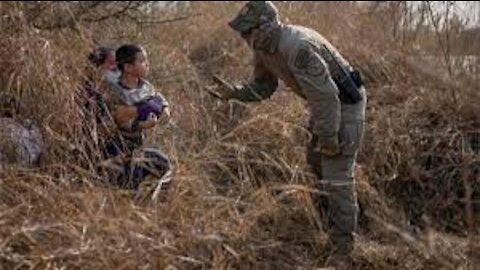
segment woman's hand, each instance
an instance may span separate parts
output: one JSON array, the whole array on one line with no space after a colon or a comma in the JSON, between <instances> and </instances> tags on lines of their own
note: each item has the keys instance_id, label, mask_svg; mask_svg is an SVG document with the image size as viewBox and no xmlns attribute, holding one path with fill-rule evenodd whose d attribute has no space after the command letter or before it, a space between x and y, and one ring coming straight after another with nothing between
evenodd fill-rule
<instances>
[{"instance_id":1,"label":"woman's hand","mask_svg":"<svg viewBox=\"0 0 480 270\"><path fill-rule=\"evenodd\" d=\"M121 128L125 130L131 130L133 121L134 121L137 115L137 110L135 106L131 106L119 105L113 113L113 117L116 124Z\"/></svg>"},{"instance_id":2,"label":"woman's hand","mask_svg":"<svg viewBox=\"0 0 480 270\"><path fill-rule=\"evenodd\" d=\"M154 127L158 122L158 120L156 116L152 114L150 114L149 118L145 121L140 121L138 124L138 128L141 129L150 129Z\"/></svg>"},{"instance_id":3,"label":"woman's hand","mask_svg":"<svg viewBox=\"0 0 480 270\"><path fill-rule=\"evenodd\" d=\"M136 129L149 129L154 128L156 124L167 125L170 121L170 111L168 107L164 108L161 115L158 117L153 114L151 114L149 118L145 121L140 121L135 123L137 116L137 108L134 106L127 106L121 105L123 106L118 106L113 115L115 121L118 126L125 130L132 131Z\"/></svg>"}]
</instances>

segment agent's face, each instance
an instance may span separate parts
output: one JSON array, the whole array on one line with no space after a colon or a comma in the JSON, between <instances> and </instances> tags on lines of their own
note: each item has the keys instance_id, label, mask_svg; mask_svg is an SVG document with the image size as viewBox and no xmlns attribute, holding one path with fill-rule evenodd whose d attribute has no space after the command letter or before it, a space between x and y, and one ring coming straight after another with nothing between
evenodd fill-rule
<instances>
[{"instance_id":1,"label":"agent's face","mask_svg":"<svg viewBox=\"0 0 480 270\"><path fill-rule=\"evenodd\" d=\"M252 30L247 33L241 33L241 36L246 42L249 47L253 48L253 32Z\"/></svg>"}]
</instances>

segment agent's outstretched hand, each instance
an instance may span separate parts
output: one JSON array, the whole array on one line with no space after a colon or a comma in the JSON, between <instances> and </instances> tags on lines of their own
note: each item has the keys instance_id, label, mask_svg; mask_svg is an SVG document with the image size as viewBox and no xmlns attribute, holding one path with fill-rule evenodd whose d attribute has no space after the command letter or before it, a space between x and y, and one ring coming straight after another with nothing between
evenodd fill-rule
<instances>
[{"instance_id":1,"label":"agent's outstretched hand","mask_svg":"<svg viewBox=\"0 0 480 270\"><path fill-rule=\"evenodd\" d=\"M235 91L235 87L231 84L220 77L216 75L213 75L212 77L216 84L217 85L213 86L206 87L207 92L216 98L226 101L230 99Z\"/></svg>"}]
</instances>

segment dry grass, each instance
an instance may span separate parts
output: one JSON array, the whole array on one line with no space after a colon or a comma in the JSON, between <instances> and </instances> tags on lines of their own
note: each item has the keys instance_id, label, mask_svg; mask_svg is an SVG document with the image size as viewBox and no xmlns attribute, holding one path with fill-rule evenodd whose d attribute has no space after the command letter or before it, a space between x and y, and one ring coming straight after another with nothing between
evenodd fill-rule
<instances>
[{"instance_id":1,"label":"dry grass","mask_svg":"<svg viewBox=\"0 0 480 270\"><path fill-rule=\"evenodd\" d=\"M70 31L35 31L22 23L22 16L14 17L18 30L0 29L12 38L1 40L0 60L1 90L20 100L20 118L31 117L41 125L48 145L47 156L41 168L31 170L15 168L0 173L0 269L7 269L246 269L313 269L318 262L326 235L315 227L319 222L310 198L314 177L309 173L304 156L307 137L304 128L306 114L304 102L282 87L272 99L261 104L219 103L202 90L210 83L208 75L212 71L233 80L247 80L250 70L250 54L247 47L224 23L240 8L238 3L218 4L199 2L192 4L197 16L171 24L139 28L133 25L110 24L97 26L96 33L107 45L135 41L147 47L152 67L151 80L173 104L174 125L151 134L150 141L162 145L173 161L175 185L170 201L165 204L136 204L122 191L102 184L105 177L95 170L95 161L71 149L82 147L84 139L79 131L80 120L74 100L77 84L81 79L88 44L82 36ZM348 3L311 3L279 5L284 19L318 29L366 74L369 97L367 132L357 168L359 200L361 207L359 236L353 256L356 269L473 269L480 252L478 237L480 184L478 176L479 156L468 151L469 133L479 132L478 84L467 79L446 80L431 69L411 62L405 57L412 52L386 38L378 18L359 8L347 8ZM474 229L468 231L466 223L473 218ZM347 10L342 14L334 11L339 9Z\"/></svg>"}]
</instances>

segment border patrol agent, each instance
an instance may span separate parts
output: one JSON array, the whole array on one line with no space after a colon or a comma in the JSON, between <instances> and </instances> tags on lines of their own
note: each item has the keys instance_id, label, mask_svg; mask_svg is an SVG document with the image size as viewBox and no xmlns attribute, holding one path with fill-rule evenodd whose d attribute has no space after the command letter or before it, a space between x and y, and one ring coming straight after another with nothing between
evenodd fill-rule
<instances>
[{"instance_id":1,"label":"border patrol agent","mask_svg":"<svg viewBox=\"0 0 480 270\"><path fill-rule=\"evenodd\" d=\"M221 88L221 98L252 102L268 99L277 89L279 79L283 80L289 88L306 101L310 115L309 130L312 134L312 138L307 148L307 161L318 179L318 186L328 194L328 207L317 204L318 211L322 211L326 208L330 227L328 232L329 236L328 246L335 258L342 258L336 261L345 261L353 249L354 233L356 229L358 208L355 188L354 169L357 152L362 139L365 118L366 94L359 74L323 36L311 29L299 26L285 25L280 22L276 7L270 1L249 1L228 25L240 34L254 52L254 64L253 81L243 85L230 85L224 82Z\"/></svg>"}]
</instances>

